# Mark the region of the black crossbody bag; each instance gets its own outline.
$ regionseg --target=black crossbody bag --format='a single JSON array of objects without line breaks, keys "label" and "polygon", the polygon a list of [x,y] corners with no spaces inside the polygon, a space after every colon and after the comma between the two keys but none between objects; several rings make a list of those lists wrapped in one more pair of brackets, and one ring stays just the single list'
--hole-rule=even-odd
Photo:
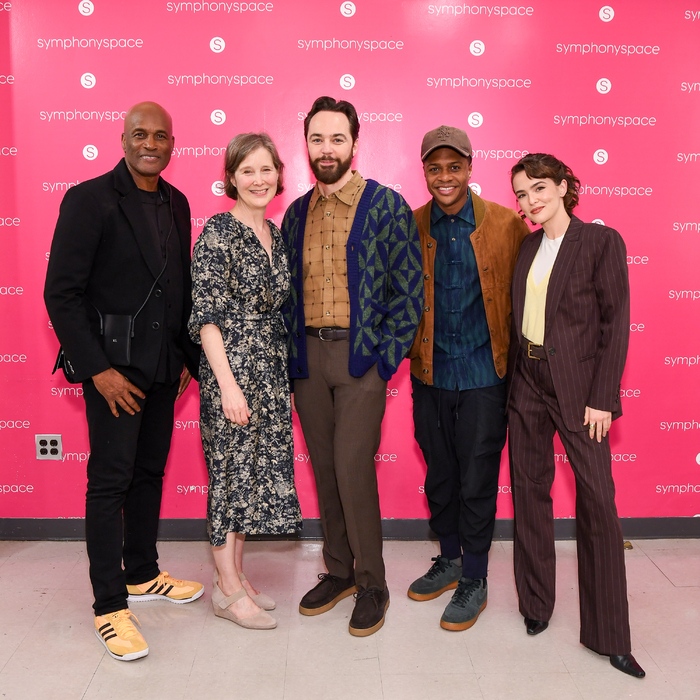
[{"label": "black crossbody bag", "polygon": [[[154,281],[145,299],[135,314],[104,314],[88,299],[99,315],[103,349],[111,365],[130,366],[131,362],[131,345],[134,334],[135,321],[149,300],[157,284],[167,268],[169,251],[168,246],[174,225],[174,215],[172,201],[172,193],[170,193],[170,205],[171,223],[165,245],[165,261],[163,267]],[[75,371],[61,345],[52,373],[53,375],[60,367],[69,383],[81,383],[75,378]]]}]

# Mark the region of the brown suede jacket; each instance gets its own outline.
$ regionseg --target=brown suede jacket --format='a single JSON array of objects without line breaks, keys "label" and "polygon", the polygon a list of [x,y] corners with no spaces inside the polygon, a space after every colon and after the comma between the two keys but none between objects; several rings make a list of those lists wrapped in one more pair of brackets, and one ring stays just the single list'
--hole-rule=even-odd
[{"label": "brown suede jacket", "polygon": [[[472,198],[476,227],[470,237],[478,266],[487,322],[489,326],[495,369],[500,378],[506,375],[511,320],[511,283],[514,267],[523,238],[530,233],[530,229],[513,210],[482,199],[472,192]],[[433,385],[434,293],[434,269],[437,242],[430,234],[431,201],[414,211],[420,236],[423,264],[425,300],[423,313],[416,337],[409,353],[412,374],[424,384]]]}]

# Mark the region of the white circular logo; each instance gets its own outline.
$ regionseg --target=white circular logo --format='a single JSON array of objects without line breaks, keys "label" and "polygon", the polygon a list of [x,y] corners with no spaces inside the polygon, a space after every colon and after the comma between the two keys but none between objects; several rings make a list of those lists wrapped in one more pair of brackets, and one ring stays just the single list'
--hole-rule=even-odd
[{"label": "white circular logo", "polygon": [[86,145],[83,149],[83,155],[85,159],[90,160],[95,160],[98,156],[98,150],[96,146],[92,145]]},{"label": "white circular logo", "polygon": [[593,220],[592,223],[595,223],[601,225],[605,225],[603,220],[598,218]]},{"label": "white circular logo", "polygon": [[345,74],[341,76],[339,83],[341,87],[346,90],[350,90],[350,89],[354,88],[356,82],[354,77],[350,74]]},{"label": "white circular logo", "polygon": [[606,150],[602,149],[597,149],[593,155],[594,162],[598,164],[605,164],[608,160],[608,154]]},{"label": "white circular logo", "polygon": [[606,78],[602,78],[597,81],[596,86],[597,91],[602,94],[608,93],[612,89],[612,85],[610,80]]},{"label": "white circular logo", "polygon": [[86,73],[81,76],[80,82],[82,86],[87,89],[90,89],[94,87],[96,83],[96,77],[91,73]]},{"label": "white circular logo", "polygon": [[78,10],[82,16],[87,16],[91,15],[94,11],[94,3],[90,0],[81,0],[78,5]]},{"label": "white circular logo", "polygon": [[211,50],[216,53],[220,53],[224,51],[226,45],[224,39],[220,37],[215,37],[210,40],[209,46]]},{"label": "white circular logo", "polygon": [[611,21],[614,17],[614,9],[610,6],[605,5],[601,8],[599,12],[599,16],[602,21],[607,22]]},{"label": "white circular logo", "polygon": [[470,51],[473,55],[478,56],[482,55],[485,50],[485,45],[483,41],[479,40],[473,40],[470,45]]},{"label": "white circular logo", "polygon": [[700,464],[700,452],[696,457],[696,461],[699,466]]},{"label": "white circular logo", "polygon": [[211,188],[212,193],[217,196],[223,196],[225,193],[225,183],[222,181],[216,181],[212,183]]},{"label": "white circular logo", "polygon": [[224,111],[220,109],[216,109],[211,112],[210,118],[213,124],[217,125],[221,125],[225,123],[226,119],[226,115]]},{"label": "white circular logo", "polygon": [[468,117],[468,124],[472,127],[476,128],[480,127],[483,123],[483,116],[477,112],[472,112]]},{"label": "white circular logo", "polygon": [[345,17],[352,17],[356,12],[356,7],[354,3],[347,1],[349,2],[343,2],[340,7],[340,13]]},{"label": "white circular logo", "polygon": [[469,182],[469,186],[474,193],[478,196],[481,194],[481,186],[477,183]]}]

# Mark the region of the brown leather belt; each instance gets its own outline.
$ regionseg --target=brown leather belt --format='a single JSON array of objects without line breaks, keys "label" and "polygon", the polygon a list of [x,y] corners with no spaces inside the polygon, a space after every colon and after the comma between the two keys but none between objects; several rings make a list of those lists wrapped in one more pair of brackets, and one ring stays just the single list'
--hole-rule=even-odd
[{"label": "brown leather belt", "polygon": [[543,345],[538,345],[531,342],[523,336],[521,338],[521,347],[526,356],[531,359],[543,360],[547,360],[547,353]]},{"label": "brown leather belt", "polygon": [[316,328],[306,326],[305,331],[306,335],[316,337],[323,341],[349,340],[349,329],[345,328],[329,327]]}]

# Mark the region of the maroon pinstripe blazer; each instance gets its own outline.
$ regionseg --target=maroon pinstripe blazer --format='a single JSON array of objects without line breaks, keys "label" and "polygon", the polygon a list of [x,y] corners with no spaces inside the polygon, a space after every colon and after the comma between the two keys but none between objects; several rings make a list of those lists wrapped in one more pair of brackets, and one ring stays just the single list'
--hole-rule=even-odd
[{"label": "maroon pinstripe blazer", "polygon": [[[622,414],[620,402],[620,384],[628,350],[630,313],[629,286],[625,243],[618,232],[606,226],[585,223],[573,216],[551,272],[546,298],[544,343],[561,412],[566,428],[573,432],[586,430],[583,423],[586,406],[612,412],[613,421]],[[512,316],[508,371],[509,381],[513,376],[519,356],[527,276],[545,232],[540,228],[526,237],[520,250],[512,281]]]}]

